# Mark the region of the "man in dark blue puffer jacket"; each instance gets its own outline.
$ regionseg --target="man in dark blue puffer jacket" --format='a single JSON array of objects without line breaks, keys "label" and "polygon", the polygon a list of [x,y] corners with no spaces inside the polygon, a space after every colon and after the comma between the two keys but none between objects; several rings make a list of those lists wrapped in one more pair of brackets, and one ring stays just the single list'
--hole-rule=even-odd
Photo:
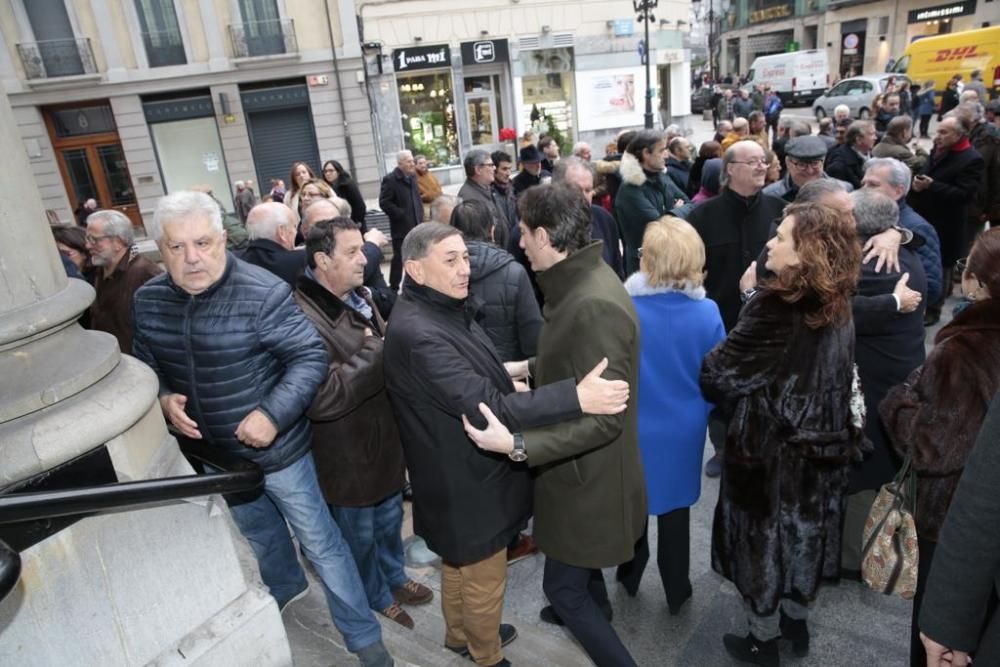
[{"label": "man in dark blue puffer jacket", "polygon": [[[265,491],[254,501],[233,507],[233,517],[257,553],[263,578],[281,604],[307,588],[285,525],[287,519],[322,580],[334,622],[363,665],[392,666],[392,661],[382,642],[380,626],[371,612],[350,549],[323,501],[310,448],[310,425],[304,413],[327,374],[327,355],[322,339],[292,300],[290,286],[275,275],[228,255],[219,206],[203,193],[177,192],[159,200],[152,230],[168,272],[146,283],[135,295],[135,355],[156,371],[160,381],[160,403],[167,421],[185,437],[203,440],[259,464],[265,473]],[[273,584],[291,581],[299,589],[281,592]]]}]

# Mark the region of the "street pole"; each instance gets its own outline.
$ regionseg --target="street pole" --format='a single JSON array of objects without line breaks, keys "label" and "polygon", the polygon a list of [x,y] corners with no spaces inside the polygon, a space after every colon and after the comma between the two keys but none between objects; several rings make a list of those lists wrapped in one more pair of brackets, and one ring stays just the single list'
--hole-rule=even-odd
[{"label": "street pole", "polygon": [[652,12],[657,6],[659,0],[633,0],[633,7],[638,16],[638,20],[644,22],[645,45],[644,52],[646,83],[645,105],[644,128],[649,129],[654,128],[652,102],[652,89],[650,61],[649,23],[656,20]]}]

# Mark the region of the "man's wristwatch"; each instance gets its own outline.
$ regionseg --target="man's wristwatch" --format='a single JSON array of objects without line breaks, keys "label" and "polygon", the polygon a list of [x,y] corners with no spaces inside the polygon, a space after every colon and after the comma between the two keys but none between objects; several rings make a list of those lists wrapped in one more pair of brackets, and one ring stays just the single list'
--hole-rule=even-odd
[{"label": "man's wristwatch", "polygon": [[522,462],[527,460],[527,455],[523,435],[520,433],[514,433],[513,436],[514,443],[512,451],[508,455],[511,460],[515,462]]}]

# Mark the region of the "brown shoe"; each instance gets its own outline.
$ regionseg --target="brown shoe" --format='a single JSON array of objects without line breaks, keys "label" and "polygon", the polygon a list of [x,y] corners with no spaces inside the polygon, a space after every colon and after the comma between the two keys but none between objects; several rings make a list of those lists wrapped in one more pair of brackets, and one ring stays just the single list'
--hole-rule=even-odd
[{"label": "brown shoe", "polygon": [[429,603],[433,598],[433,592],[430,588],[412,580],[408,580],[405,585],[392,591],[394,597],[397,603],[415,606]]},{"label": "brown shoe", "polygon": [[391,606],[379,612],[384,616],[397,623],[409,629],[414,629],[414,621],[406,611],[402,609],[398,602],[394,602]]},{"label": "brown shoe", "polygon": [[529,535],[521,534],[518,542],[516,546],[507,550],[507,560],[508,566],[537,553],[538,547],[534,539]]}]

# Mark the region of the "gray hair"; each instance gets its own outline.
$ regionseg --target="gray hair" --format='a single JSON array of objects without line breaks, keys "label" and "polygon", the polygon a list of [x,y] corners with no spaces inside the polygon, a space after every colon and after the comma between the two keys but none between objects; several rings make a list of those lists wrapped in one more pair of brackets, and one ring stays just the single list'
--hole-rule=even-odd
[{"label": "gray hair", "polygon": [[104,222],[104,234],[107,236],[117,238],[130,247],[134,241],[134,230],[130,219],[122,213],[116,210],[109,209],[95,211],[88,216],[86,220],[88,228],[91,222]]},{"label": "gray hair", "polygon": [[293,214],[290,208],[282,204],[272,202],[272,205],[262,204],[253,207],[248,214],[245,225],[250,240],[264,239],[273,241],[277,239],[279,227],[290,225],[294,226]]},{"label": "gray hair", "polygon": [[854,204],[853,212],[859,236],[872,236],[882,232],[897,224],[899,219],[899,210],[896,202],[886,195],[876,190],[869,188],[864,188],[851,193]]},{"label": "gray hair", "polygon": [[454,195],[442,194],[433,201],[430,206],[430,215],[431,221],[439,222],[447,225],[447,221],[441,221],[441,213],[446,207],[453,210],[459,203],[458,197]]},{"label": "gray hair", "polygon": [[[722,188],[726,188],[729,180],[728,173],[728,167],[737,157],[738,147],[749,144],[760,146],[754,141],[748,139],[735,142],[724,152],[722,159],[720,178],[720,193]],[[767,151],[765,151],[765,159],[767,156]]]},{"label": "gray hair", "polygon": [[840,112],[846,112],[849,116],[850,112],[850,107],[844,104],[838,104],[834,109],[834,117]]},{"label": "gray hair", "polygon": [[245,189],[245,182],[241,180],[238,180],[234,182],[234,186],[239,190]]},{"label": "gray hair", "polygon": [[569,156],[559,160],[553,167],[552,177],[552,181],[559,183],[566,182],[567,172],[573,167],[590,172],[591,176],[596,178],[596,169],[595,165],[576,156]]},{"label": "gray hair", "polygon": [[402,150],[397,153],[397,164],[401,164],[403,160],[408,158],[412,158],[414,156],[410,150]]},{"label": "gray hair", "polygon": [[214,199],[205,193],[193,191],[178,191],[162,197],[158,202],[153,218],[153,222],[148,231],[153,240],[158,241],[163,237],[163,227],[174,220],[190,218],[196,216],[204,217],[211,223],[213,230],[219,234],[223,234],[222,212]]},{"label": "gray hair", "polygon": [[801,187],[795,198],[794,203],[817,203],[828,194],[844,193],[848,192],[846,185],[840,180],[833,178],[822,178],[822,177]]},{"label": "gray hair", "polygon": [[888,181],[893,186],[903,188],[902,197],[906,196],[910,190],[912,179],[912,173],[909,167],[904,163],[894,158],[872,158],[865,164],[865,174],[873,169],[887,168],[889,176]]},{"label": "gray hair", "polygon": [[425,222],[418,225],[409,231],[403,241],[401,251],[402,261],[420,260],[426,257],[431,247],[446,239],[456,235],[461,236],[461,232],[454,227],[436,222]]},{"label": "gray hair", "polygon": [[793,120],[789,126],[789,137],[793,138],[801,136],[807,136],[812,134],[812,127],[808,121],[798,120]]},{"label": "gray hair", "polygon": [[585,148],[589,149],[592,147],[586,142],[580,141],[575,143],[572,150],[572,154],[578,157],[581,150]]},{"label": "gray hair", "polygon": [[463,164],[465,173],[468,178],[472,178],[475,174],[475,169],[480,166],[484,165],[488,159],[491,159],[489,152],[483,149],[476,148],[469,151],[464,158]]},{"label": "gray hair", "polygon": [[845,135],[845,144],[852,146],[856,143],[857,139],[863,136],[868,129],[874,128],[874,124],[872,121],[864,120],[858,120],[851,123]]}]

